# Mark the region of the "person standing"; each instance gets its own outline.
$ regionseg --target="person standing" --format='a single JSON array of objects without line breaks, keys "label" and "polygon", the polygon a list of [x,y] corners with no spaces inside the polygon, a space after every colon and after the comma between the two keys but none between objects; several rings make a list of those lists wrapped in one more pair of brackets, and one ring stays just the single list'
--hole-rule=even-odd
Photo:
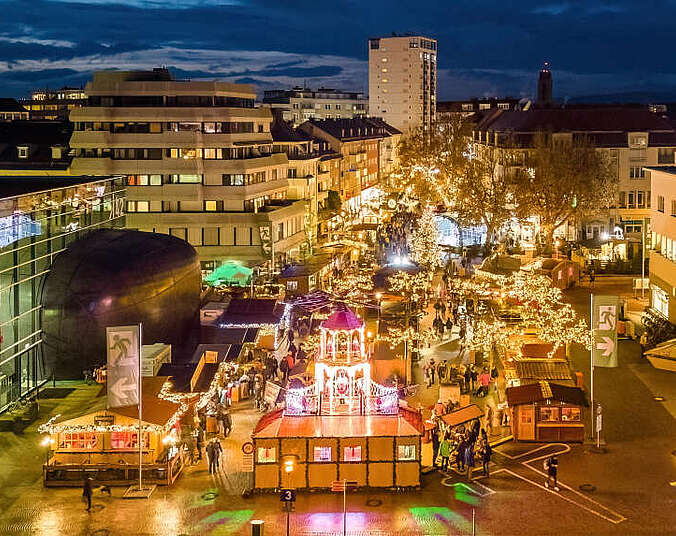
[{"label": "person standing", "polygon": [[84,480],[83,485],[83,489],[82,493],[83,499],[87,502],[87,506],[86,511],[91,511],[92,488],[92,479],[87,476]]},{"label": "person standing", "polygon": [[220,469],[220,458],[223,452],[222,446],[218,438],[214,438],[212,442],[214,447],[213,451],[215,471]]},{"label": "person standing", "polygon": [[489,442],[487,440],[483,443],[482,454],[482,459],[483,471],[486,477],[489,477],[489,464],[491,459],[492,453],[492,448]]},{"label": "person standing", "polygon": [[440,443],[438,431],[436,427],[432,432],[433,459],[433,467],[436,468],[437,466],[437,458],[439,454]]},{"label": "person standing", "polygon": [[544,460],[544,467],[547,472],[547,480],[545,483],[545,487],[549,489],[550,484],[553,480],[553,487],[555,491],[559,491],[557,479],[558,469],[558,458],[554,455]]},{"label": "person standing", "polygon": [[487,369],[485,367],[478,379],[480,384],[475,396],[487,396],[489,391],[489,387],[491,379],[491,377]]},{"label": "person standing", "polygon": [[435,382],[435,375],[436,367],[434,359],[431,359],[429,363],[430,384],[434,384]]},{"label": "person standing", "polygon": [[469,392],[471,389],[471,383],[472,377],[471,370],[469,366],[465,366],[464,377],[464,388],[465,392]]},{"label": "person standing", "polygon": [[229,436],[232,428],[232,418],[230,412],[227,408],[225,408],[222,415],[223,418],[224,436],[227,437]]},{"label": "person standing", "polygon": [[465,464],[465,453],[467,442],[463,434],[460,441],[457,446],[456,453],[456,463],[458,472],[464,472]]},{"label": "person standing", "polygon": [[474,463],[474,442],[471,441],[467,443],[465,450],[465,464],[467,467],[467,479],[471,480]]},{"label": "person standing", "polygon": [[472,389],[473,391],[476,387],[478,382],[478,372],[475,367],[473,363],[471,366],[471,372]]},{"label": "person standing", "polygon": [[486,415],[485,428],[484,433],[489,437],[492,431],[494,414],[493,407],[492,405],[488,404],[486,410]]},{"label": "person standing", "polygon": [[198,455],[197,460],[198,464],[202,459],[203,437],[203,433],[201,429],[198,427],[195,431],[195,444],[197,449]]},{"label": "person standing", "polygon": [[215,469],[215,449],[214,442],[210,441],[206,448],[206,453],[208,461],[209,473],[212,474]]},{"label": "person standing", "polygon": [[451,444],[447,434],[445,435],[439,446],[439,453],[441,457],[441,470],[446,472],[449,468],[449,460],[451,452]]}]

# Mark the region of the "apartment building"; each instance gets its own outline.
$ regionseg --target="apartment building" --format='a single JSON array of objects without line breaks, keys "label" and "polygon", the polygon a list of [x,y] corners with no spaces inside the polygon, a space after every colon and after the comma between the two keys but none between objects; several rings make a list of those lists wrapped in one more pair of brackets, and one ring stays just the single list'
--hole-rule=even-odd
[{"label": "apartment building", "polygon": [[586,139],[610,157],[617,172],[619,181],[616,207],[607,213],[598,213],[583,223],[581,228],[571,227],[566,238],[574,240],[587,239],[598,239],[618,234],[620,229],[623,236],[640,242],[644,224],[648,230],[651,216],[651,190],[650,181],[643,168],[660,164],[673,164],[676,150],[676,130],[670,121],[646,109],[602,107],[604,108],[536,109],[527,111],[497,110],[489,114],[477,124],[473,133],[474,143],[480,145],[515,146],[525,148],[531,146],[536,132],[546,132],[562,139]]},{"label": "apartment building", "polygon": [[[338,191],[345,210],[354,221],[359,218],[362,205],[366,200],[377,193],[376,186],[380,180],[381,168],[381,143],[384,138],[394,138],[388,142],[392,147],[385,159],[394,159],[396,155],[395,141],[400,135],[399,131],[381,121],[368,118],[360,118],[349,120],[337,120],[309,121],[300,125],[299,129],[310,136],[327,142],[330,148],[342,157],[340,161],[341,171]],[[390,169],[395,164],[394,160],[386,163],[386,169]],[[330,167],[330,160],[322,163]],[[390,130],[395,134],[390,134]]]},{"label": "apartment building", "polygon": [[65,123],[54,121],[13,121],[9,122],[0,122],[0,176],[64,176],[70,173],[69,139],[71,135],[71,128]]},{"label": "apartment building", "polygon": [[645,172],[651,186],[651,204],[652,249],[649,262],[650,298],[651,307],[671,323],[676,325],[676,166],[648,167]]},{"label": "apartment building", "polygon": [[420,127],[428,128],[435,119],[436,107],[437,72],[437,41],[423,36],[395,36],[390,37],[374,38],[369,39],[369,112],[371,116],[381,117],[389,124],[405,133]]},{"label": "apartment building", "polygon": [[299,255],[303,236],[304,200],[289,200],[288,157],[284,151],[275,152],[270,127],[273,119],[269,108],[254,108],[255,92],[251,86],[230,83],[174,80],[166,69],[156,69],[151,72],[98,72],[86,87],[87,106],[72,110],[71,117],[75,129],[70,143],[75,153],[72,169],[75,174],[112,174],[125,176],[127,181],[127,227],[136,229],[171,234],[187,241],[197,249],[204,270],[211,270],[226,260],[238,260],[253,265],[265,265],[276,270]]},{"label": "apartment building", "polygon": [[368,99],[362,92],[349,92],[327,88],[311,89],[299,87],[295,87],[289,90],[268,90],[264,91],[263,103],[271,108],[281,110],[284,121],[290,122],[295,126],[310,119],[335,119],[360,117],[368,115]]},{"label": "apartment building", "polygon": [[457,118],[463,119],[477,113],[482,114],[494,109],[509,110],[520,110],[520,100],[515,98],[509,97],[502,98],[494,97],[489,98],[475,98],[467,100],[455,101],[445,101],[437,102],[436,109],[436,119],[440,122],[447,122]]},{"label": "apartment building", "polygon": [[83,88],[64,87],[57,90],[42,89],[31,92],[31,97],[22,101],[23,105],[30,111],[30,118],[37,120],[49,120],[68,121],[70,112],[75,108],[87,105],[87,97]]}]

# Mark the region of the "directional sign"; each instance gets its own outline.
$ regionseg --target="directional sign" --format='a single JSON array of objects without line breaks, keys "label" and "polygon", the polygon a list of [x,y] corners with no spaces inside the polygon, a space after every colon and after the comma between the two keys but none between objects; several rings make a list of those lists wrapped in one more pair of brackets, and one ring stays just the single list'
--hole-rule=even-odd
[{"label": "directional sign", "polygon": [[336,492],[343,492],[350,489],[356,489],[358,486],[358,482],[353,480],[336,480],[338,481],[332,481],[331,491]]},{"label": "directional sign", "polygon": [[617,348],[617,325],[619,317],[619,298],[616,296],[600,295],[592,295],[592,328],[594,336],[593,347],[593,364],[597,367],[618,367]]},{"label": "directional sign", "polygon": [[243,472],[248,473],[253,472],[254,468],[254,458],[253,454],[243,454],[243,458],[242,469]]},{"label": "directional sign", "polygon": [[295,502],[296,500],[296,491],[293,489],[282,489],[280,495],[280,501],[283,502]]}]

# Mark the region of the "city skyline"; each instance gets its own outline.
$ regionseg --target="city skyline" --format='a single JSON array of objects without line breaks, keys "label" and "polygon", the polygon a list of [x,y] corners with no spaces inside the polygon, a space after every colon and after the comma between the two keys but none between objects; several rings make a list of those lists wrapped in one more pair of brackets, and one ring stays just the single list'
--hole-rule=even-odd
[{"label": "city skyline", "polygon": [[[487,96],[534,97],[536,73],[543,61],[551,61],[557,100],[594,95],[627,95],[626,100],[669,100],[676,72],[666,56],[670,34],[668,25],[651,20],[651,13],[627,0],[610,3],[557,2],[549,4],[522,1],[518,7],[496,3],[480,9],[467,2],[451,5],[439,1],[418,6],[373,2],[366,7],[342,2],[327,10],[302,1],[285,7],[263,1],[196,0],[163,2],[132,0],[98,0],[84,4],[71,0],[32,1],[29,11],[21,1],[1,1],[4,15],[0,25],[0,96],[25,97],[32,88],[84,84],[96,69],[146,69],[166,64],[177,76],[195,79],[217,79],[255,84],[260,95],[264,89],[289,87],[302,84],[360,91],[367,90],[368,37],[389,36],[392,32],[425,34],[439,41],[439,100]],[[676,7],[663,4],[661,20],[669,20]],[[642,35],[640,51],[626,35]]]}]

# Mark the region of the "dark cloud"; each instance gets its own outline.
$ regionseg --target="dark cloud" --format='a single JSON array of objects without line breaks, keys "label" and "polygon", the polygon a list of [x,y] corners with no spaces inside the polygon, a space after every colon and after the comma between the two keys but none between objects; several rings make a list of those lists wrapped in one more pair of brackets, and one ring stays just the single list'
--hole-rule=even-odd
[{"label": "dark cloud", "polygon": [[[557,92],[565,95],[644,90],[649,82],[656,92],[670,88],[676,75],[676,60],[671,52],[676,4],[664,1],[606,0],[563,0],[506,2],[502,0],[429,0],[425,2],[382,0],[336,0],[322,3],[315,0],[151,0],[94,0],[78,2],[71,0],[31,0],[29,10],[25,0],[0,1],[0,81],[0,95],[25,94],[33,85],[53,84],[53,69],[72,68],[83,80],[96,68],[144,68],[158,58],[183,70],[199,73],[199,77],[223,77],[255,80],[262,85],[289,83],[307,78],[310,85],[336,75],[336,82],[362,90],[366,84],[366,68],[355,63],[367,61],[366,38],[396,32],[422,33],[439,39],[440,98],[459,98],[480,92],[494,94],[533,94],[536,71],[544,60],[552,62]],[[187,64],[196,57],[213,57],[213,63],[191,67]],[[284,53],[295,55],[286,60],[268,57]],[[313,61],[319,55],[332,55],[332,60]],[[259,53],[255,57],[238,51]],[[171,52],[156,54],[157,49]]]}]

